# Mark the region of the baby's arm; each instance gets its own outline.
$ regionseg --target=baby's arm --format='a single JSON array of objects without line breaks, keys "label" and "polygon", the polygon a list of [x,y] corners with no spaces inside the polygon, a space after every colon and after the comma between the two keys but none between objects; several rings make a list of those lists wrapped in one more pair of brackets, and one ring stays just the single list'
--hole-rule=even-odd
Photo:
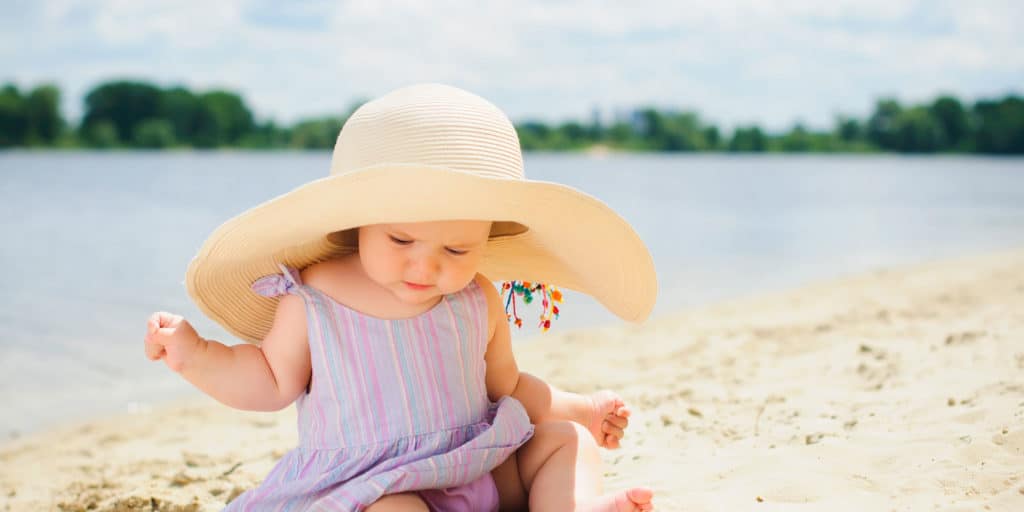
[{"label": "baby's arm", "polygon": [[512,396],[522,403],[534,424],[555,420],[570,420],[587,427],[600,445],[607,448],[617,448],[628,424],[629,410],[617,395],[609,391],[601,391],[587,396],[560,390],[533,375],[519,371],[512,350],[508,323],[496,289],[485,277],[477,275],[478,283],[485,291],[488,303],[490,339],[485,357],[487,370],[485,378],[489,399],[495,401],[504,395]]},{"label": "baby's arm", "polygon": [[272,327],[260,346],[245,344],[227,346],[218,342],[201,338],[187,321],[180,316],[164,313],[155,313],[149,318],[145,343],[147,356],[152,360],[164,359],[167,366],[207,394],[225,404],[239,409],[267,411],[280,409],[290,404],[307,386],[311,373],[303,302],[298,296],[283,296],[279,302]]}]

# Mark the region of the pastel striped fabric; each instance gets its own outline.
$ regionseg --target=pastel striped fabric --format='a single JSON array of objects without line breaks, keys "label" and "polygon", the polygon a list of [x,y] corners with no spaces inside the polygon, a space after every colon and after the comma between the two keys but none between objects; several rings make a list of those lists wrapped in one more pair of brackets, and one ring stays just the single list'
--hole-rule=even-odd
[{"label": "pastel striped fabric", "polygon": [[474,282],[461,291],[444,297],[432,310],[410,319],[384,320],[356,312],[315,289],[301,284],[298,271],[282,266],[283,274],[263,277],[252,286],[261,295],[273,297],[288,293],[300,296],[305,301],[312,368],[311,388],[296,400],[300,445],[283,457],[259,486],[235,498],[225,511],[361,510],[386,494],[427,489],[443,489],[468,484],[496,467],[532,436],[533,428],[524,407],[510,396],[491,404],[486,396],[484,355],[487,341],[487,306],[483,290]]}]

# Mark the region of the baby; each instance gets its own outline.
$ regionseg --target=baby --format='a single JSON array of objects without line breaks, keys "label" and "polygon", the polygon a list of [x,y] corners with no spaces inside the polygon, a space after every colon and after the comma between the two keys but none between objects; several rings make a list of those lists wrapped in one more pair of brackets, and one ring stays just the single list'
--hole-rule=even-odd
[{"label": "baby", "polygon": [[[639,321],[650,313],[656,291],[653,266],[646,248],[626,222],[601,202],[567,186],[524,180],[517,135],[504,114],[483,99],[452,87],[430,84],[399,89],[356,110],[339,135],[329,177],[308,184],[231,219],[212,234],[189,267],[186,283],[202,311],[250,344],[228,346],[201,337],[181,316],[157,312],[150,317],[144,346],[151,361],[160,359],[198,388],[228,406],[250,410],[276,410],[296,402],[301,444],[283,457],[259,486],[235,498],[226,510],[350,510],[387,511],[572,510],[653,511],[652,491],[640,487],[602,495],[599,447],[618,448],[631,411],[609,390],[585,396],[562,391],[519,369],[512,353],[507,314],[492,279],[519,279],[558,284],[590,294],[625,319]],[[554,300],[540,287],[543,302]]]}]

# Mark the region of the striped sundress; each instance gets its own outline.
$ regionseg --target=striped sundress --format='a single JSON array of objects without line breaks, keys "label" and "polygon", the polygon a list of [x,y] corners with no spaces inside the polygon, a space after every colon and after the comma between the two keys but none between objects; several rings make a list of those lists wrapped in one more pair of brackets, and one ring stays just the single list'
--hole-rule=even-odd
[{"label": "striped sundress", "polygon": [[[523,405],[509,396],[491,404],[486,394],[484,357],[487,341],[487,299],[475,280],[463,290],[443,297],[433,309],[415,317],[397,320],[383,320],[350,309],[317,290],[301,283],[297,270],[281,266],[284,274],[267,276],[255,282],[252,289],[264,296],[297,295],[305,302],[312,373],[310,388],[296,400],[300,446],[285,454],[259,486],[236,497],[225,511],[329,510],[360,511],[386,494],[431,489],[446,490],[480,481],[531,437],[533,429]],[[496,509],[496,501],[470,510]],[[425,500],[433,508],[448,508]]]}]

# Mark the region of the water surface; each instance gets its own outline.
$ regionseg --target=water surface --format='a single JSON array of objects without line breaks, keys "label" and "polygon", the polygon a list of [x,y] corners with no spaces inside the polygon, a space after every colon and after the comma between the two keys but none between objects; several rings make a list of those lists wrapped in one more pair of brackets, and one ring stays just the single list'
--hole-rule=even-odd
[{"label": "water surface", "polygon": [[[0,152],[0,259],[4,277],[0,300],[0,398],[6,406],[0,421],[0,439],[64,421],[131,409],[196,392],[177,375],[143,357],[144,320],[154,309],[182,312],[208,337],[236,342],[191,305],[182,283],[187,264],[208,234],[230,217],[328,172],[330,153],[197,152],[51,153]],[[566,183],[601,198],[630,222],[650,248],[658,271],[660,292],[655,315],[731,297],[800,285],[809,281],[868,270],[1024,245],[1024,159],[959,157],[846,156],[615,155],[608,157],[532,154],[525,159],[529,178]],[[569,293],[556,330],[602,325],[619,321],[589,298]],[[524,339],[537,333],[527,328],[514,337]]]}]

